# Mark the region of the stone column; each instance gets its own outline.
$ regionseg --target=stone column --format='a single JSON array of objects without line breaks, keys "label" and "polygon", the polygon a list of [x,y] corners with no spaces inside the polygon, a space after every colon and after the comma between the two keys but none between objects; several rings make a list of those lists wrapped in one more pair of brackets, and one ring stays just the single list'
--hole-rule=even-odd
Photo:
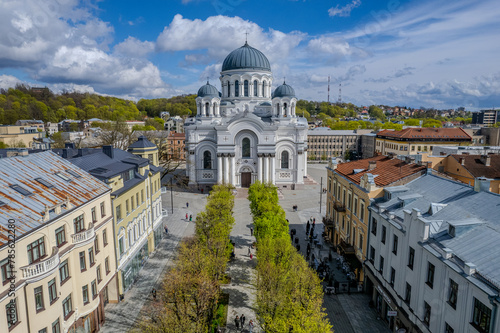
[{"label": "stone column", "polygon": [[220,184],[224,183],[223,182],[222,176],[223,174],[223,169],[222,158],[221,154],[218,154],[218,166],[217,164],[218,175],[217,182]]},{"label": "stone column", "polygon": [[231,164],[231,178],[230,182],[232,185],[236,185],[236,172],[235,157],[233,153],[231,157],[230,156]]},{"label": "stone column", "polygon": [[235,97],[235,86],[233,81],[232,81],[228,84],[230,84],[230,97]]},{"label": "stone column", "polygon": [[189,179],[189,183],[192,184],[197,182],[196,175],[196,163],[194,151],[190,151],[188,152],[189,156],[189,164],[190,162],[189,169],[189,173],[188,175]]},{"label": "stone column", "polygon": [[212,117],[214,116],[213,109],[213,102],[210,102],[209,105],[209,116]]},{"label": "stone column", "polygon": [[308,152],[306,151],[305,150],[303,154],[304,162],[303,160],[304,166],[304,173],[303,175],[304,177],[307,176],[307,166],[308,156]]},{"label": "stone column", "polygon": [[276,172],[275,163],[275,156],[273,153],[270,158],[271,165],[270,170],[271,174],[270,176],[270,180],[272,184],[275,184],[275,176]]},{"label": "stone column", "polygon": [[264,182],[268,182],[269,180],[269,157],[265,156],[264,159],[264,171],[263,180]]},{"label": "stone column", "polygon": [[264,182],[263,181],[262,163],[262,156],[258,154],[258,166],[257,173],[258,179],[260,182]]},{"label": "stone column", "polygon": [[226,156],[223,158],[224,162],[224,181],[227,185],[229,182],[229,157]]}]

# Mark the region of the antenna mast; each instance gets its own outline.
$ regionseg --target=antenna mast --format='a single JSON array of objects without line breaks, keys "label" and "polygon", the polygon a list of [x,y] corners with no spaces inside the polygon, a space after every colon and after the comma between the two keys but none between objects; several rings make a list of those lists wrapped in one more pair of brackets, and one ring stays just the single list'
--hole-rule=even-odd
[{"label": "antenna mast", "polygon": [[338,103],[340,104],[342,103],[341,92],[341,83],[339,83],[339,92]]},{"label": "antenna mast", "polygon": [[329,104],[330,102],[330,76],[328,76],[328,98],[327,100]]}]

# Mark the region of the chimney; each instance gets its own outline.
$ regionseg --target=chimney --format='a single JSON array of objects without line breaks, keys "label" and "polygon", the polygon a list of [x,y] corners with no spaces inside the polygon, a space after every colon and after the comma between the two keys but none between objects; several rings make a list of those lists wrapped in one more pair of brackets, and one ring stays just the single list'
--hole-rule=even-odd
[{"label": "chimney", "polygon": [[459,161],[462,166],[465,165],[465,158],[463,157],[461,157],[460,156]]},{"label": "chimney", "polygon": [[64,159],[68,158],[68,149],[66,148],[65,147],[62,151],[62,158],[66,158]]},{"label": "chimney", "polygon": [[67,142],[69,143],[65,143],[65,148],[71,149],[75,149],[74,143],[72,142]]},{"label": "chimney", "polygon": [[112,159],[114,158],[114,154],[113,147],[110,145],[104,145],[102,148],[104,154],[105,154]]},{"label": "chimney", "polygon": [[490,179],[488,179],[484,177],[479,177],[475,179],[474,186],[474,191],[479,192],[486,192],[490,191]]},{"label": "chimney", "polygon": [[79,157],[83,156],[83,149],[81,148],[78,149],[77,157]]},{"label": "chimney", "polygon": [[487,155],[481,155],[481,159],[480,159],[482,163],[486,166],[490,166],[491,164],[491,156]]},{"label": "chimney", "polygon": [[405,161],[408,165],[409,164],[415,163],[415,157],[411,156],[409,156],[409,155],[405,157]]},{"label": "chimney", "polygon": [[369,161],[369,165],[368,170],[372,170],[376,168],[376,161]]},{"label": "chimney", "polygon": [[473,264],[469,262],[468,262],[464,264],[464,273],[469,276],[476,273],[476,265]]}]

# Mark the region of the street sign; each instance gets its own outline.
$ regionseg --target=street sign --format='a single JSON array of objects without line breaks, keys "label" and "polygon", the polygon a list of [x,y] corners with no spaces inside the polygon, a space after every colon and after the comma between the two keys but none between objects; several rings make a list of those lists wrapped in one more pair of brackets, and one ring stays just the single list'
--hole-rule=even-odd
[{"label": "street sign", "polygon": [[387,316],[397,316],[397,311],[388,311],[387,314]]}]

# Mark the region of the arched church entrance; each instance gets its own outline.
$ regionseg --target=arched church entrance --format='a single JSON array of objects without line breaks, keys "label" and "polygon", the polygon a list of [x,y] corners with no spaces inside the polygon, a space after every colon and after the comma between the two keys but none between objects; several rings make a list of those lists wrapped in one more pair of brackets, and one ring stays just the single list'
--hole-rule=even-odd
[{"label": "arched church entrance", "polygon": [[241,186],[242,187],[246,188],[250,187],[252,178],[252,171],[251,169],[247,167],[243,167],[240,172]]}]

